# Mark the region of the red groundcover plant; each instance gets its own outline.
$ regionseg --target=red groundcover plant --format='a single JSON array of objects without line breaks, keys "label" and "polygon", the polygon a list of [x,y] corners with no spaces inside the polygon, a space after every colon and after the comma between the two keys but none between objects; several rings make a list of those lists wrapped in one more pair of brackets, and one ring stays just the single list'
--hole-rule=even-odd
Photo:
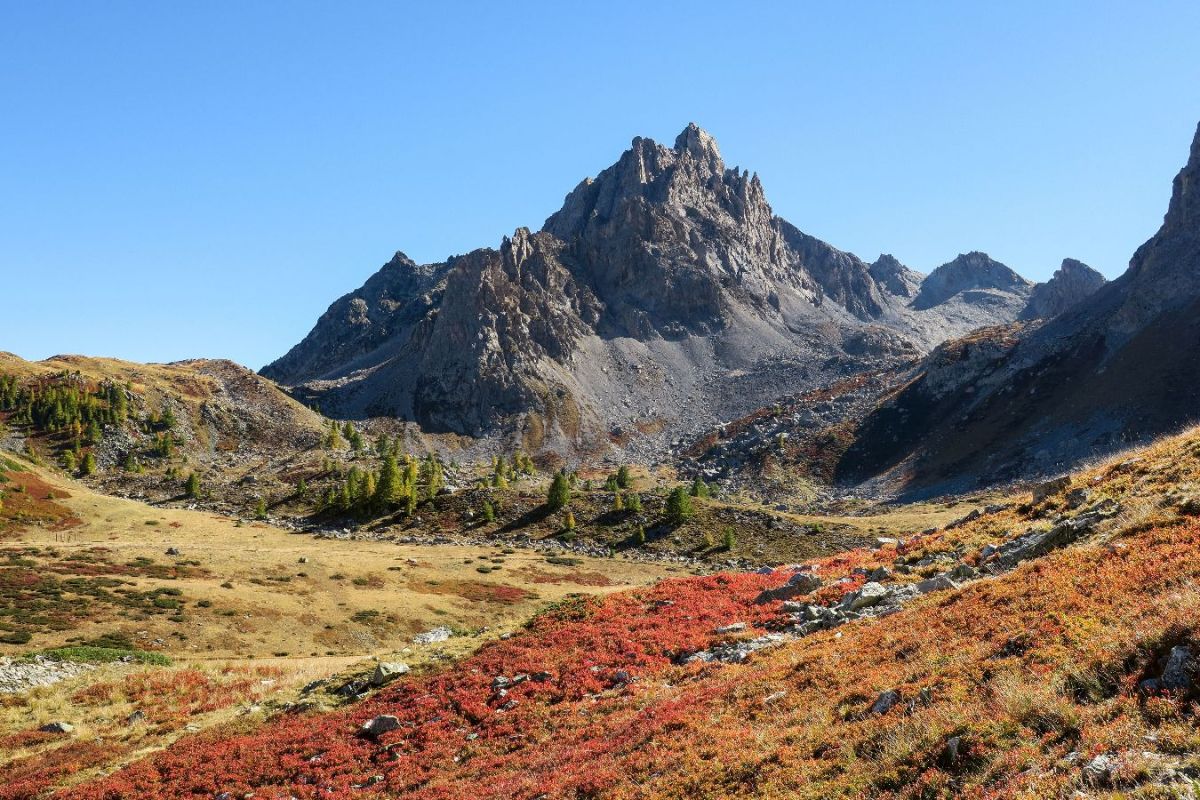
[{"label": "red groundcover plant", "polygon": [[[73,789],[63,796],[85,799],[243,796],[317,798],[370,791],[447,798],[458,795],[429,785],[438,776],[459,766],[473,774],[510,772],[505,780],[525,785],[531,772],[510,773],[513,753],[536,744],[571,704],[580,705],[578,720],[605,715],[606,706],[623,707],[637,694],[638,680],[673,667],[678,656],[699,650],[723,638],[714,629],[734,621],[761,623],[778,616],[778,608],[753,603],[760,590],[780,582],[780,577],[743,574],[674,580],[643,591],[597,599],[573,598],[535,619],[523,634],[490,645],[450,670],[406,681],[365,701],[330,714],[283,714],[250,733],[231,736],[220,731],[180,741],[164,752],[130,766],[106,779]],[[555,782],[585,793],[612,780],[596,760],[608,745],[602,740],[580,742],[574,762],[560,765]],[[397,716],[401,728],[376,738],[360,735],[361,724],[381,713]],[[498,693],[493,686],[494,677],[535,676]],[[637,727],[614,730],[612,742],[623,748]],[[673,714],[669,706],[659,706],[650,713],[662,719]]]}]

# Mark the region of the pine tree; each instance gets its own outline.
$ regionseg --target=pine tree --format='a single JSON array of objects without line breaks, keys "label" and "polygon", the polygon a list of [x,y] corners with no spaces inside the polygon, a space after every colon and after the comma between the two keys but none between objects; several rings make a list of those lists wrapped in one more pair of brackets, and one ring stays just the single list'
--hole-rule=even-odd
[{"label": "pine tree", "polygon": [[706,498],[710,496],[710,492],[709,488],[702,478],[698,476],[694,480],[690,492],[692,497],[701,498]]},{"label": "pine tree", "polygon": [[395,458],[389,454],[385,457],[375,489],[373,503],[376,509],[381,512],[388,511],[399,495],[401,488],[401,475]]},{"label": "pine tree", "polygon": [[94,454],[89,450],[84,457],[82,464],[82,472],[85,476],[89,476],[95,474],[97,470],[97,464]]},{"label": "pine tree", "polygon": [[694,511],[691,497],[684,486],[677,486],[669,494],[666,505],[666,514],[669,521],[674,524],[679,524],[692,516]]},{"label": "pine tree", "polygon": [[197,473],[191,472],[187,480],[185,486],[185,493],[188,498],[198,498],[201,491],[201,486],[199,477]]},{"label": "pine tree", "polygon": [[489,523],[494,522],[496,518],[496,515],[494,507],[491,502],[485,501],[482,507],[482,515],[484,522]]},{"label": "pine tree", "polygon": [[342,444],[342,438],[338,427],[336,421],[330,421],[329,427],[325,435],[324,444],[326,448],[332,450],[341,448]]},{"label": "pine tree", "polygon": [[731,527],[726,527],[723,532],[723,546],[726,551],[730,551],[734,549],[736,542],[734,529]]},{"label": "pine tree", "polygon": [[613,499],[613,510],[617,512],[623,511],[625,507],[622,495],[620,491],[615,491]]},{"label": "pine tree", "polygon": [[576,521],[573,512],[568,510],[566,514],[564,528],[568,531],[574,531],[576,528]]},{"label": "pine tree", "polygon": [[422,479],[426,486],[426,497],[431,500],[435,497],[444,484],[443,469],[440,461],[433,453],[429,453],[422,463],[421,472]]},{"label": "pine tree", "polygon": [[636,493],[631,493],[626,499],[625,504],[627,509],[631,512],[642,512],[642,505],[640,495]]},{"label": "pine tree", "polygon": [[257,502],[254,513],[255,519],[264,520],[267,518],[267,506],[264,498],[260,497]]},{"label": "pine tree", "polygon": [[302,476],[298,483],[296,493],[299,498],[303,499],[307,497],[309,490],[308,484]]},{"label": "pine tree", "polygon": [[632,485],[632,479],[629,467],[625,465],[621,465],[618,469],[616,475],[616,482],[619,488],[624,489],[629,489]]},{"label": "pine tree", "polygon": [[556,473],[549,488],[547,500],[547,505],[550,511],[556,511],[563,508],[570,502],[571,494],[570,486],[566,475],[561,471]]},{"label": "pine tree", "polygon": [[68,451],[63,454],[62,461],[64,470],[69,473],[73,473],[77,470],[78,466],[76,458],[73,452]]},{"label": "pine tree", "polygon": [[636,546],[643,547],[646,543],[646,536],[644,526],[638,525],[635,531],[634,540]]}]

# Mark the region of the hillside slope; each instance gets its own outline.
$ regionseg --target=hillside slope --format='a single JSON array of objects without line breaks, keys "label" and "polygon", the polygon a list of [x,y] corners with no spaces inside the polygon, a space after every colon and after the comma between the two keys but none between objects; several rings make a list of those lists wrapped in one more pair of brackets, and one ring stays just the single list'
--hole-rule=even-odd
[{"label": "hillside slope", "polygon": [[[295,702],[328,709],[364,690],[377,661],[402,662],[415,671],[473,651],[481,643],[513,629],[546,604],[577,593],[606,593],[649,583],[663,572],[662,565],[586,558],[555,559],[537,551],[489,546],[430,547],[377,541],[338,541],[294,534],[263,523],[246,523],[204,511],[159,507],[98,494],[81,483],[0,454],[0,799],[24,799],[108,771],[214,724],[255,720]],[[56,720],[73,727],[64,735],[38,729]],[[446,638],[421,639],[421,634],[442,629]]]},{"label": "hillside slope", "polygon": [[1193,356],[1200,344],[1200,152],[1199,130],[1187,163],[1175,179],[1170,205],[1160,230],[1135,253],[1126,274],[1097,290],[1088,300],[1041,325],[996,330],[945,345],[925,359],[901,389],[888,398],[863,422],[837,471],[838,481],[856,483],[882,475],[886,483],[903,491],[925,493],[953,491],[1030,473],[1055,473],[1090,458],[1179,429],[1200,417],[1200,370]]},{"label": "hillside slope", "polygon": [[103,780],[61,794],[73,798],[287,795],[298,797],[400,796],[417,798],[748,797],[844,798],[1058,797],[1081,791],[1088,797],[1184,797],[1200,772],[1200,738],[1196,725],[1200,559],[1199,501],[1181,490],[1200,477],[1200,435],[1193,432],[975,513],[941,528],[789,569],[673,580],[604,599],[567,602],[536,619],[524,632],[434,674],[401,682],[364,702],[330,714],[282,714],[260,726],[183,742]]}]

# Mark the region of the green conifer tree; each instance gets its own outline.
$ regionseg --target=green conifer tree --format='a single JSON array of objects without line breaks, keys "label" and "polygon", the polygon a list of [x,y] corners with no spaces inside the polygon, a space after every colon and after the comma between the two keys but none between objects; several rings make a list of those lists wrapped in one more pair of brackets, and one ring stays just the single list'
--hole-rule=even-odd
[{"label": "green conifer tree", "polygon": [[556,473],[549,488],[547,500],[547,505],[550,511],[555,511],[562,509],[570,502],[571,494],[569,482],[567,476],[561,471]]}]

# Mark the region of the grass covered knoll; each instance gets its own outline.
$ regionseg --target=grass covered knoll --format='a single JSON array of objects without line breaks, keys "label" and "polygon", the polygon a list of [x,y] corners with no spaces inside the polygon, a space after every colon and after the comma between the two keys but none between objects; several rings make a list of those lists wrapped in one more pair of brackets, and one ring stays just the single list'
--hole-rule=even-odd
[{"label": "grass covered knoll", "polygon": [[[1187,797],[1182,783],[1200,774],[1196,686],[1173,694],[1139,692],[1141,681],[1159,675],[1173,647],[1200,652],[1200,504],[1186,494],[1189,478],[1200,472],[1200,437],[1194,432],[1104,464],[1074,480],[1095,501],[1116,500],[1123,510],[1082,541],[1004,573],[923,597],[895,615],[856,622],[759,652],[742,665],[679,664],[677,657],[730,638],[754,636],[783,619],[780,602],[756,603],[762,589],[779,585],[784,576],[745,573],[670,580],[649,588],[562,605],[510,640],[489,645],[463,662],[387,690],[363,704],[324,715],[282,715],[258,727],[188,741],[62,796],[86,800],[256,794],[305,798],[379,795],[418,798],[922,798]],[[945,556],[977,564],[983,547],[1050,524],[1074,502],[1065,493],[1032,502],[1026,493],[1009,508],[888,547],[833,556],[815,563],[826,584],[806,601],[830,604],[876,566],[919,565]],[[359,725],[378,714],[396,715],[399,728],[375,738],[359,736]],[[896,580],[915,580],[924,567],[915,566]],[[717,630],[741,621],[748,630]]]}]

